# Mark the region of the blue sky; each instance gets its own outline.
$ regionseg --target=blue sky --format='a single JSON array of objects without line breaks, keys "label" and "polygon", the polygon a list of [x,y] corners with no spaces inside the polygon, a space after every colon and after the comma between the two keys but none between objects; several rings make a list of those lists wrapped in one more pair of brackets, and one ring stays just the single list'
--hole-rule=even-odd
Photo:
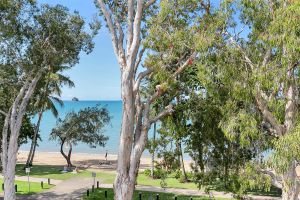
[{"label": "blue sky", "polygon": [[[109,33],[103,22],[102,27],[98,35],[94,38],[95,47],[92,53],[86,56],[83,52],[81,55],[80,63],[78,64],[66,73],[75,83],[75,88],[71,88],[63,87],[62,99],[67,100],[77,97],[81,100],[120,100],[120,71],[113,50]],[[97,11],[93,0],[37,0],[41,3],[47,3],[51,5],[61,4],[67,7],[72,11],[77,10],[84,19],[88,22],[92,21],[93,17]]]},{"label": "blue sky", "polygon": [[[87,55],[83,53],[81,55],[80,63],[78,64],[66,73],[75,82],[75,88],[71,88],[63,87],[62,100],[69,100],[75,97],[79,98],[81,100],[121,100],[120,75],[120,71],[114,53],[112,46],[110,34],[105,26],[105,22],[102,22],[102,27],[98,35],[94,38],[95,48],[91,54]],[[94,0],[38,0],[39,3],[47,3],[51,5],[61,4],[67,7],[72,11],[78,11],[88,24],[97,12],[97,9],[94,4]],[[246,29],[241,36],[245,38],[250,31]],[[242,28],[239,23],[236,29],[241,30]],[[213,3],[218,5],[219,0],[213,1]],[[237,19],[238,13],[236,16],[236,21]]]}]

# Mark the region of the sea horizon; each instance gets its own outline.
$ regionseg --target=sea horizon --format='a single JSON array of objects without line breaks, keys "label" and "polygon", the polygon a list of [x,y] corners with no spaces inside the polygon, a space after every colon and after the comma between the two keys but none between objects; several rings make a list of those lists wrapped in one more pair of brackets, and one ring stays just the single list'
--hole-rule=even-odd
[{"label": "sea horizon", "polygon": [[[68,112],[73,111],[78,111],[81,109],[98,105],[103,106],[107,108],[111,117],[111,122],[101,131],[104,135],[109,137],[105,147],[90,148],[87,144],[79,143],[73,147],[73,153],[103,153],[107,151],[110,153],[115,154],[118,152],[119,136],[121,127],[122,105],[122,100],[79,100],[80,101],[63,100],[64,104],[62,107],[57,104],[55,104],[57,108],[59,115],[56,119],[50,111],[44,112],[41,122],[40,131],[41,141],[38,141],[37,151],[48,152],[57,152],[61,149],[58,141],[49,140],[49,136],[52,129],[56,126],[56,122],[58,118],[63,118]],[[31,141],[32,140],[28,140],[28,143],[21,145],[20,150],[23,151],[27,151],[30,149]],[[37,118],[36,116],[32,118],[32,122],[36,124]]]}]

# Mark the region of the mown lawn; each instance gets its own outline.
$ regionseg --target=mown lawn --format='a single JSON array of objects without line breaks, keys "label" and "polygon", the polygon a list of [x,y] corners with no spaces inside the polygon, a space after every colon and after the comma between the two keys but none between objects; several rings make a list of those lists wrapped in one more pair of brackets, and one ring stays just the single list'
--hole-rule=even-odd
[{"label": "mown lawn", "polygon": [[[79,173],[76,174],[72,173],[62,173],[63,166],[43,165],[35,165],[31,167],[30,176],[35,177],[43,178],[47,178],[59,180],[64,180],[77,176],[87,176],[91,174],[92,173],[85,170],[84,170]],[[23,170],[24,165],[22,164],[18,164],[16,167],[16,175],[19,176],[27,176],[24,169]]]},{"label": "mown lawn", "polygon": [[[44,190],[49,189],[55,186],[53,185],[49,185],[46,183],[43,184],[43,189],[41,188],[41,184],[39,183],[34,182],[30,182],[30,193],[29,191],[28,182],[24,181],[15,181],[15,185],[17,185],[17,194],[33,194],[41,192]],[[0,191],[3,192],[2,189],[2,187],[3,179],[0,179],[0,184],[1,186]]]},{"label": "mown lawn", "polygon": [[[41,165],[34,165],[31,169],[30,176],[34,177],[47,178],[59,180],[65,180],[74,177],[78,176],[91,177],[91,170],[85,170],[79,171],[81,172],[77,174],[71,173],[61,173],[63,166]],[[176,179],[175,179],[173,175],[171,175],[165,180],[167,184],[167,187],[173,188],[192,189],[197,189],[197,186],[193,183],[181,183]],[[159,179],[154,179],[150,178],[142,173],[139,173],[138,177],[137,182],[140,185],[154,186],[158,187],[162,186],[160,184],[161,180]],[[101,182],[107,184],[111,184],[114,182],[115,176],[115,172],[107,171],[103,171],[101,172],[97,172],[97,178],[101,178]],[[21,176],[26,176],[24,169],[23,170],[24,165],[18,164],[16,170],[16,175]]]},{"label": "mown lawn", "polygon": [[[195,200],[211,200],[207,197],[201,196],[194,196],[178,195],[171,193],[159,193],[153,192],[139,191],[135,191],[133,200],[139,200],[139,193],[143,194],[142,195],[142,200],[155,199],[157,194],[159,195],[159,199],[162,200],[174,200],[176,195],[178,200],[190,200],[192,196],[192,199]],[[103,189],[102,188],[95,190],[95,192],[94,193],[90,193],[90,195],[88,198],[85,193],[82,198],[85,200],[113,200],[113,190],[111,189]],[[231,198],[232,199],[224,198],[215,198],[215,200],[234,200]],[[105,191],[107,191],[107,199],[105,199]]]}]

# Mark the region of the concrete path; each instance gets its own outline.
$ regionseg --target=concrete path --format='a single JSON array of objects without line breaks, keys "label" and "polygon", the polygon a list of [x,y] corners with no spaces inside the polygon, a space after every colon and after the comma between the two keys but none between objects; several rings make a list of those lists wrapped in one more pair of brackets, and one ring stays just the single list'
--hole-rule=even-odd
[{"label": "concrete path", "polygon": [[[169,188],[163,189],[159,187],[137,185],[136,188],[137,190],[155,192],[170,193],[186,195],[197,196],[208,196],[208,194],[203,191],[188,189]],[[279,200],[282,198],[276,197],[262,196],[250,195],[248,196],[255,200]],[[231,193],[217,192],[212,192],[212,194],[214,197],[225,198],[232,198],[232,194]],[[100,187],[103,188],[111,188],[114,186],[111,184],[101,184]]]},{"label": "concrete path", "polygon": [[[29,177],[30,182],[36,182],[40,183],[42,181],[45,183],[49,182],[48,181],[48,179],[47,178],[43,178]],[[15,180],[22,181],[28,181],[28,177],[26,176],[15,176]],[[64,181],[62,180],[58,180],[50,179],[50,183],[54,185],[58,185],[60,183]],[[1,174],[0,176],[1,180],[3,177]]]},{"label": "concrete path", "polygon": [[[30,195],[30,196],[26,195],[22,196],[18,195],[17,199],[20,200],[49,200],[53,199],[58,200],[74,200],[81,199],[82,195],[86,192],[87,189],[90,189],[93,184],[93,178],[75,177],[61,182],[54,187],[50,189],[34,195]],[[96,181],[99,180],[100,179],[96,179]]]},{"label": "concrete path", "polygon": [[[18,195],[17,200],[49,200],[53,199],[58,200],[77,200],[81,199],[82,195],[88,190],[86,189],[90,189],[94,182],[93,178],[75,177],[64,181],[60,180],[51,180],[51,183],[57,185],[49,190],[46,190],[41,193],[36,194],[32,195]],[[138,185],[136,188],[137,190],[155,192],[161,192],[178,194],[191,195],[208,196],[205,192],[197,190],[169,188],[163,189],[159,187],[149,186],[144,186]],[[280,200],[281,198],[276,197],[258,196],[251,195],[250,197],[254,200]],[[212,192],[214,197],[233,198],[231,193],[217,192]],[[100,182],[100,188],[111,188],[114,186],[111,184],[101,184],[101,180],[98,178],[95,180]],[[47,182],[47,179],[41,178],[36,178],[32,177],[29,181],[36,182],[40,182],[42,181]],[[27,181],[27,177],[22,177],[16,176],[16,180]]]}]

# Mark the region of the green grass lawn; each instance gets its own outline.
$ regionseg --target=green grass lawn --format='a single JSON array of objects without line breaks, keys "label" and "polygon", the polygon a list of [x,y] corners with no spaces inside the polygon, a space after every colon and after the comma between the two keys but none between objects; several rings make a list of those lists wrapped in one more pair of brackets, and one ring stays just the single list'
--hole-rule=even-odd
[{"label": "green grass lawn", "polygon": [[[77,174],[71,173],[61,173],[61,171],[63,168],[63,166],[42,165],[35,165],[31,168],[30,175],[30,176],[35,177],[43,178],[47,178],[59,180],[64,180],[77,176],[86,176],[90,175],[91,172],[84,170],[81,172]],[[21,176],[27,176],[24,169],[23,170],[24,165],[22,164],[18,164],[16,167],[16,175]]]},{"label": "green grass lawn", "polygon": [[[46,183],[43,184],[44,188],[42,190],[40,183],[30,182],[30,193],[29,191],[28,182],[24,181],[15,181],[15,185],[17,185],[17,194],[33,194],[41,192],[44,190],[49,189],[55,186],[53,185],[49,185]],[[3,179],[0,179],[0,185],[2,185],[3,181]],[[2,186],[0,189],[1,193],[2,191]]]},{"label": "green grass lawn", "polygon": [[[192,199],[195,200],[209,200],[209,198],[208,197],[194,196],[178,195],[170,193],[157,193],[142,191],[135,191],[133,200],[139,200],[139,193],[143,194],[142,195],[142,200],[155,199],[156,199],[156,195],[159,194],[159,199],[164,200],[174,200],[176,195],[178,198],[178,200],[190,200],[192,196]],[[108,191],[107,192],[108,197],[107,200],[113,200],[113,190],[111,189],[98,189],[93,193],[90,193],[90,195],[88,198],[85,193],[83,196],[83,199],[86,200],[104,200],[105,198],[105,190]],[[229,200],[231,199],[225,198],[214,198],[217,200]],[[152,198],[149,197],[153,196],[152,197]]]},{"label": "green grass lawn", "polygon": [[[91,177],[91,170],[84,170],[77,174],[69,173],[61,173],[63,166],[40,165],[34,165],[31,169],[30,176],[34,177],[47,178],[61,180],[65,180],[74,177],[78,176]],[[167,187],[175,188],[192,189],[197,189],[197,186],[193,183],[181,183],[171,175],[166,179]],[[162,182],[158,179],[153,179],[149,177],[140,172],[137,181],[139,185],[143,185],[160,187],[160,182]],[[115,176],[115,172],[108,171],[105,171],[101,172],[97,172],[97,178],[101,178],[102,182],[103,183],[107,184],[111,184],[114,182]],[[21,176],[26,176],[26,174],[24,170],[23,169],[24,165],[18,164],[16,170],[16,175]]]},{"label": "green grass lawn", "polygon": [[[67,173],[61,173],[63,166],[40,165],[36,165],[31,168],[30,176],[34,177],[47,178],[61,180],[65,180],[74,177],[82,176],[83,177],[91,177],[92,170],[82,170],[79,174]],[[181,183],[176,179],[174,174],[170,174],[166,180],[165,180],[167,184],[166,188],[196,189],[194,190],[198,189],[196,184],[192,183]],[[137,183],[138,185],[142,185],[160,187],[161,179],[153,179],[147,176],[142,172],[138,174]],[[97,173],[97,178],[101,179],[101,182],[105,184],[112,184],[114,181],[116,172],[111,171],[102,171]],[[254,191],[250,191],[249,194],[261,195],[276,196],[280,196],[280,192],[273,190],[268,192]],[[23,165],[18,164],[16,170],[16,174],[19,176],[26,176],[25,172],[23,169]],[[212,190],[217,191],[223,191],[223,188],[217,187],[212,187]]]}]

